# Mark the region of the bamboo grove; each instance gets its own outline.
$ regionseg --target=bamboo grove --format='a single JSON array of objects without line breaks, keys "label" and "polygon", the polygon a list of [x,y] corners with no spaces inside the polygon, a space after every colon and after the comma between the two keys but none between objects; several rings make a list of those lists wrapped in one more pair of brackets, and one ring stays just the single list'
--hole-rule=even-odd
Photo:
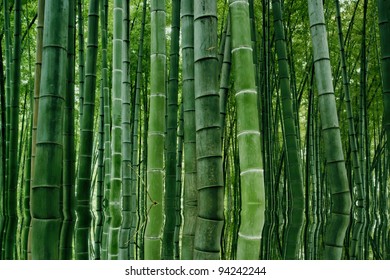
[{"label": "bamboo grove", "polygon": [[390,0],[297,0],[293,1],[273,0],[37,0],[1,0],[0,33],[0,259],[152,260],[189,259],[304,259],[390,259],[389,191],[390,109]]}]

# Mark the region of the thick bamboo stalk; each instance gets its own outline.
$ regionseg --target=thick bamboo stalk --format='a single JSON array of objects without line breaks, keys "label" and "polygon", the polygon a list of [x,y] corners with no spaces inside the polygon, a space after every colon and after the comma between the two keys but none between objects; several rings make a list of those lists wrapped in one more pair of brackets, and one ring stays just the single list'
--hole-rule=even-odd
[{"label": "thick bamboo stalk", "polygon": [[196,117],[195,121],[196,127],[196,143],[198,204],[198,211],[196,223],[194,245],[194,259],[220,259],[221,243],[221,238],[224,221],[223,212],[224,191],[223,184],[222,159],[222,150],[220,120],[218,85],[218,60],[217,53],[218,49],[217,30],[217,1],[199,0],[201,1],[194,1],[194,65],[195,103]]},{"label": "thick bamboo stalk", "polygon": [[317,84],[319,108],[321,117],[321,123],[326,163],[327,177],[327,183],[330,193],[332,206],[330,210],[330,215],[325,228],[324,244],[325,248],[322,257],[324,259],[342,259],[343,244],[346,232],[350,219],[351,201],[341,139],[332,79],[326,30],[323,9],[323,5],[321,0],[309,0],[309,9],[310,27],[312,39],[314,64]]},{"label": "thick bamboo stalk", "polygon": [[[69,8],[67,1],[45,0],[45,18],[43,40],[42,75],[41,82],[37,131],[36,154],[35,160],[40,163],[35,166],[33,184],[31,192],[31,212],[32,216],[31,243],[32,259],[59,259],[59,240],[61,224],[60,202],[62,178],[63,134],[63,121],[65,100],[64,95],[66,88],[67,45]],[[58,68],[53,72],[53,64]],[[65,22],[58,21],[62,18]]]}]

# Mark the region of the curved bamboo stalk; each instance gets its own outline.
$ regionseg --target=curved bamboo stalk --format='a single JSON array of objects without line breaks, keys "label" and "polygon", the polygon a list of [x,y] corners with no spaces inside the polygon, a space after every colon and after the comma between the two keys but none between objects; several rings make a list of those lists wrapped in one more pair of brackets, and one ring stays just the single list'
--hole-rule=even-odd
[{"label": "curved bamboo stalk", "polygon": [[350,219],[351,200],[350,195],[341,139],[332,79],[327,38],[323,9],[323,5],[321,0],[308,0],[309,9],[310,27],[313,46],[313,54],[317,85],[319,107],[321,118],[322,133],[324,141],[324,151],[326,160],[327,180],[331,196],[331,200],[332,206],[330,210],[330,216],[326,224],[324,240],[325,249],[322,258],[325,259],[341,259],[344,239]]},{"label": "curved bamboo stalk", "polygon": [[285,232],[284,259],[298,259],[302,244],[302,231],[304,223],[304,213],[305,209],[304,200],[304,194],[302,168],[301,159],[299,153],[300,152],[297,134],[297,129],[295,124],[297,121],[294,114],[292,95],[290,91],[290,77],[285,38],[282,17],[282,12],[280,0],[272,0],[272,9],[274,17],[275,39],[276,49],[278,58],[279,72],[279,78],[281,94],[282,112],[286,153],[289,187],[289,202],[287,227]]},{"label": "curved bamboo stalk", "polygon": [[346,58],[344,44],[344,39],[342,30],[342,26],[339,0],[335,0],[336,10],[336,19],[338,28],[341,62],[343,81],[343,88],[344,92],[348,123],[350,149],[352,154],[352,162],[354,183],[356,191],[353,192],[354,207],[354,213],[356,210],[356,215],[354,215],[354,223],[352,227],[352,235],[349,254],[351,259],[357,259],[358,255],[358,248],[361,241],[360,237],[364,219],[363,196],[362,180],[359,162],[359,154],[357,148],[357,143],[353,112],[350,95],[350,83],[346,63]]}]

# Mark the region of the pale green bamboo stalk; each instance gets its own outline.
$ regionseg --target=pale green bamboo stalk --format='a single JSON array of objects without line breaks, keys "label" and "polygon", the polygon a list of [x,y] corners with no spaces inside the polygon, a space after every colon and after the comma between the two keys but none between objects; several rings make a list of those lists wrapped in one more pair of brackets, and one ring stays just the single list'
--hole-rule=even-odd
[{"label": "pale green bamboo stalk", "polygon": [[260,247],[262,231],[264,223],[265,198],[264,189],[264,173],[261,152],[261,143],[258,118],[257,95],[255,79],[249,16],[249,4],[247,0],[230,0],[231,31],[232,65],[234,80],[237,109],[237,134],[239,151],[241,190],[241,199],[240,226],[238,234],[237,253],[237,259],[258,259],[260,255]]}]

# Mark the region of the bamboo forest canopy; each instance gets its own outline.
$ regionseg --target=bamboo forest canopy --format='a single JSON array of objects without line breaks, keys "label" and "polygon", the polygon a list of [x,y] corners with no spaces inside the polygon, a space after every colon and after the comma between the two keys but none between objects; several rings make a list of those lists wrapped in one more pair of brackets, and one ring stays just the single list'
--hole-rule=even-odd
[{"label": "bamboo forest canopy", "polygon": [[1,0],[0,37],[0,259],[106,259],[110,260],[193,259],[299,259],[390,259],[389,191],[390,111],[390,1],[384,0],[170,0],[37,0]]}]

